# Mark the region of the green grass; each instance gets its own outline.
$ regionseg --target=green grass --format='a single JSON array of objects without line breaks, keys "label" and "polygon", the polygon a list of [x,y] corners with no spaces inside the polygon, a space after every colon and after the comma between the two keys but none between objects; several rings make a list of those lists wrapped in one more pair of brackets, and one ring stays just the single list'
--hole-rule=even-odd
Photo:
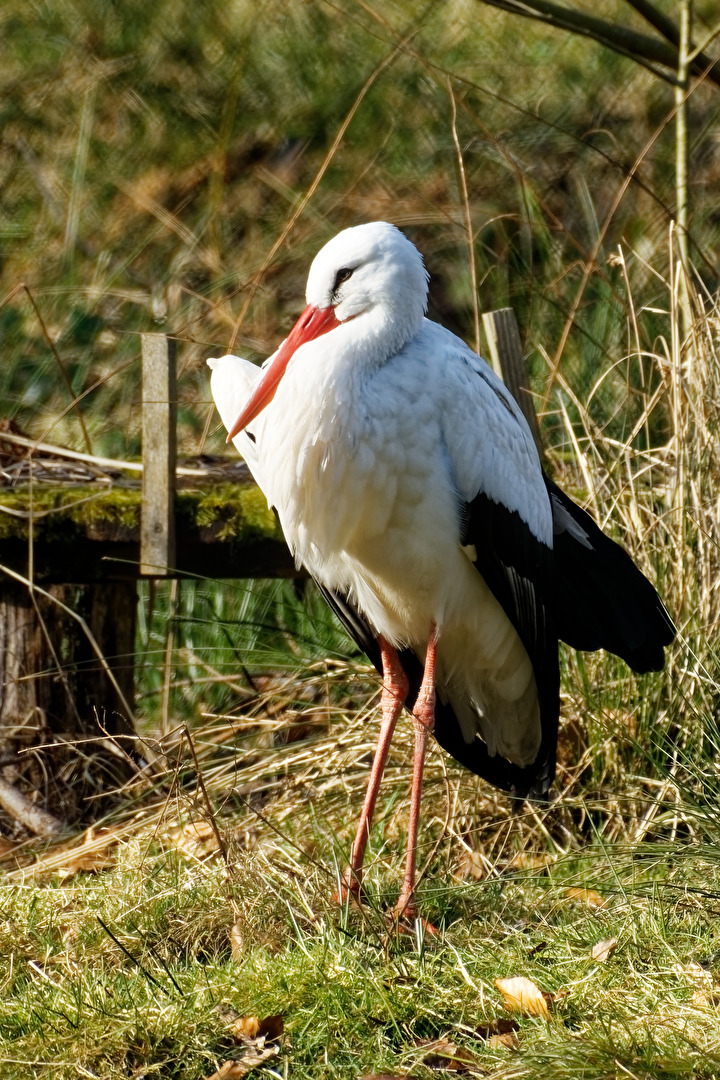
[{"label": "green grass", "polygon": [[[308,806],[297,812],[294,836],[314,845],[312,861],[277,835],[240,851],[234,817],[220,820],[230,854],[230,868],[211,856],[200,862],[179,850],[169,830],[149,830],[117,845],[115,866],[102,872],[39,884],[18,878],[0,889],[3,992],[0,1013],[2,1077],[117,1077],[155,1075],[192,1080],[210,1075],[220,1063],[244,1053],[229,1031],[226,1015],[284,1016],[284,1037],[266,1075],[351,1078],[374,1071],[429,1076],[425,1041],[444,1037],[473,1054],[480,1075],[587,1080],[629,1076],[646,1078],[715,1077],[720,1069],[720,1021],[715,975],[718,971],[720,878],[715,850],[693,851],[687,845],[651,844],[632,852],[595,845],[581,857],[560,859],[541,871],[499,873],[479,882],[455,879],[435,863],[421,890],[421,909],[438,926],[438,936],[396,935],[381,914],[397,890],[398,847],[380,841],[374,852],[364,913],[340,910],[327,898],[345,841],[329,848],[316,833]],[[507,1015],[494,980],[523,974],[555,997],[550,1019],[517,1016],[517,1048],[490,1047],[481,1036],[488,1024]],[[567,896],[574,887],[597,889],[606,904],[595,908]],[[590,958],[594,944],[617,937],[616,949],[605,963]],[[232,953],[229,933],[237,922]]]},{"label": "green grass", "polygon": [[[457,102],[457,135],[464,154],[482,307],[515,306],[537,389],[546,377],[545,355],[561,350],[561,369],[581,394],[591,386],[598,366],[617,362],[627,349],[628,308],[621,268],[613,262],[622,243],[632,268],[642,346],[651,349],[656,336],[657,276],[668,264],[667,238],[674,200],[673,89],[630,61],[596,45],[474,3],[429,4],[420,19],[416,5],[403,1],[376,10],[353,3],[267,2],[259,19],[255,4],[161,0],[150,8],[72,0],[36,5],[30,19],[19,0],[7,0],[0,16],[6,55],[0,80],[3,139],[0,149],[0,327],[5,345],[0,390],[7,412],[28,432],[86,449],[78,418],[81,409],[93,449],[115,457],[139,454],[139,331],[165,329],[179,339],[179,438],[182,451],[221,446],[221,437],[203,434],[210,410],[205,361],[237,336],[237,350],[263,358],[273,350],[301,308],[304,281],[311,256],[340,227],[385,216],[405,228],[425,253],[432,276],[432,312],[466,337],[472,336],[472,298],[448,79]],[[717,273],[717,92],[699,85],[690,103],[693,256],[709,287]],[[334,155],[329,149],[367,79],[410,29],[414,54],[399,55],[370,88]],[[268,267],[258,273],[325,162],[322,182]],[[626,2],[603,0],[602,15],[648,29]],[[713,4],[696,4],[697,35],[705,39],[713,30]],[[636,176],[611,214],[612,200],[637,161]],[[606,410],[613,413],[620,387],[608,380]],[[48,332],[46,336],[22,283],[28,286]],[[560,346],[573,305],[577,307],[568,341]],[[555,419],[547,416],[546,435],[557,438]],[[47,341],[55,343],[64,375]]]}]

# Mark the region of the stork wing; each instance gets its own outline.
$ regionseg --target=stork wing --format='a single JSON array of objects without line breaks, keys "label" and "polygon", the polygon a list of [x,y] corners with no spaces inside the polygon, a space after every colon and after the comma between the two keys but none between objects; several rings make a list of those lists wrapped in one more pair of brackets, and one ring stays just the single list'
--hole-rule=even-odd
[{"label": "stork wing", "polygon": [[[261,368],[243,358],[228,354],[220,358],[206,360],[212,371],[211,380],[211,392],[224,426],[230,430],[250,396],[261,374]],[[236,448],[248,465],[258,486],[265,492],[260,461],[252,426],[240,433],[232,441]],[[262,422],[260,416],[256,423]]]},{"label": "stork wing", "polygon": [[436,728],[436,739],[458,760],[496,785],[519,794],[545,795],[554,775],[559,706],[559,677],[554,605],[553,538],[551,507],[535,445],[522,413],[505,386],[478,356],[460,347],[453,336],[454,349],[450,361],[450,395],[443,432],[461,504],[461,543],[512,623],[527,652],[533,668],[540,706],[541,742],[536,760],[527,767],[518,767],[498,755],[490,757],[484,744],[478,739],[468,745],[463,739],[456,720],[446,715]]},{"label": "stork wing", "polygon": [[554,539],[554,588],[558,634],[561,639],[576,649],[593,650],[604,648],[618,655],[637,672],[660,671],[664,664],[664,647],[674,639],[676,631],[672,621],[654,588],[623,548],[604,534],[590,517],[550,480],[544,478],[552,504]]}]

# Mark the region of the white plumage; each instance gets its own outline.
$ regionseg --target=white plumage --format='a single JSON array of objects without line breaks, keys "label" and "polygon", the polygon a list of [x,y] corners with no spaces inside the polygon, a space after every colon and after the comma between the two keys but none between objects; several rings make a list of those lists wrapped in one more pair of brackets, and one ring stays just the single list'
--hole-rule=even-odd
[{"label": "white plumage", "polygon": [[[535,447],[517,405],[491,369],[452,334],[423,317],[427,293],[426,276],[417,250],[393,227],[379,224],[345,231],[327,245],[313,263],[308,282],[307,303],[321,309],[329,307],[338,266],[359,265],[342,290],[351,294],[334,307],[338,318],[348,309],[350,321],[296,349],[271,402],[252,424],[255,444],[246,435],[238,446],[279,518],[294,558],[327,587],[348,594],[376,631],[397,648],[411,647],[422,660],[432,624],[438,628],[437,685],[441,697],[455,708],[468,743],[479,730],[489,749],[524,767],[534,760],[540,743],[540,720],[531,662],[506,614],[461,548],[462,505],[480,492],[518,512],[537,539],[552,543],[552,518]],[[212,391],[228,428],[259,379],[259,368],[235,356],[213,361]]]},{"label": "white plumage", "polygon": [[322,586],[340,614],[351,612],[350,627],[365,646],[374,639],[424,663],[430,641],[437,652],[434,679],[440,700],[437,738],[470,767],[488,776],[492,758],[502,759],[507,773],[489,777],[507,789],[546,788],[552,775],[557,714],[557,635],[554,629],[553,534],[576,546],[589,542],[584,513],[545,480],[528,427],[516,403],[493,371],[457,337],[426,319],[427,275],[417,249],[391,224],[372,223],[343,231],[316,256],[308,277],[306,313],[263,370],[233,355],[211,361],[213,394],[223,420],[279,518],[294,556]]}]

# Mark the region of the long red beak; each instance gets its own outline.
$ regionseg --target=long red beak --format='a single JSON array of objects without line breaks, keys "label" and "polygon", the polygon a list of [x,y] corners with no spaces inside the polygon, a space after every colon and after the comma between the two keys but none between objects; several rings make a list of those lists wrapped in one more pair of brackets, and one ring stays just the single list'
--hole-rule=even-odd
[{"label": "long red beak", "polygon": [[280,381],[292,356],[299,346],[324,334],[340,324],[336,318],[333,306],[322,309],[309,305],[301,315],[275,357],[262,376],[254,392],[227,436],[228,442],[240,432],[272,401]]}]

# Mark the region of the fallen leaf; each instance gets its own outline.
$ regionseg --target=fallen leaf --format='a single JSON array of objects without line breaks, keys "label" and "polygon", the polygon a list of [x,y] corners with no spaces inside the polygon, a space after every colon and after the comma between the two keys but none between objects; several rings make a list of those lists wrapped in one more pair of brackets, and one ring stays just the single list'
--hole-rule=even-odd
[{"label": "fallen leaf", "polygon": [[695,990],[690,1001],[695,1007],[704,1008],[715,1007],[720,1004],[720,991],[706,988],[700,988]]},{"label": "fallen leaf", "polygon": [[278,1040],[282,1035],[284,1031],[284,1021],[283,1014],[274,1014],[261,1020],[257,1038],[263,1038],[269,1042]]},{"label": "fallen leaf", "polygon": [[217,1071],[205,1079],[207,1080],[242,1080],[248,1073],[279,1053],[279,1049],[276,1045],[264,1048],[249,1047],[240,1058],[225,1061]]},{"label": "fallen leaf", "polygon": [[684,964],[678,963],[673,966],[673,971],[677,976],[687,978],[708,987],[712,986],[714,982],[714,977],[711,971],[704,967],[696,961],[690,961]]},{"label": "fallen leaf", "polygon": [[540,990],[536,984],[525,976],[515,977],[495,980],[495,985],[501,992],[505,1008],[512,1012],[518,1012],[524,1015],[539,1016],[546,1020],[550,1020],[549,1006],[552,1002],[554,996]]},{"label": "fallen leaf", "polygon": [[424,1064],[430,1069],[452,1071],[459,1073],[476,1073],[485,1074],[485,1070],[477,1057],[465,1048],[459,1046],[444,1038],[433,1040],[421,1041],[418,1046],[424,1048],[426,1052],[422,1059]]},{"label": "fallen leaf", "polygon": [[252,1040],[257,1037],[260,1027],[260,1021],[258,1017],[254,1016],[240,1016],[228,1025],[229,1030],[234,1037],[246,1040]]},{"label": "fallen leaf", "polygon": [[553,855],[546,853],[535,853],[526,851],[522,851],[515,854],[509,861],[507,865],[509,869],[528,870],[545,868],[556,859]]},{"label": "fallen leaf", "polygon": [[482,852],[474,850],[465,850],[459,860],[457,874],[459,877],[478,881],[483,880],[488,875],[488,861],[486,856]]},{"label": "fallen leaf", "polygon": [[569,888],[565,894],[568,899],[584,904],[589,907],[600,908],[607,906],[607,902],[597,891],[583,888]]},{"label": "fallen leaf", "polygon": [[608,938],[597,942],[592,948],[590,954],[592,959],[602,963],[606,962],[615,950],[618,942],[618,938]]},{"label": "fallen leaf", "polygon": [[407,1074],[388,1074],[385,1073],[381,1074],[365,1074],[357,1078],[357,1080],[412,1080],[414,1079]]},{"label": "fallen leaf", "polygon": [[515,1032],[508,1032],[503,1034],[497,1034],[490,1037],[487,1041],[488,1048],[500,1048],[515,1049],[519,1044],[519,1035]]},{"label": "fallen leaf", "polygon": [[97,829],[90,827],[83,836],[83,842],[70,847],[63,855],[62,863],[57,870],[57,875],[63,883],[81,872],[94,873],[101,871],[114,864],[116,856],[116,849],[118,842],[117,834],[111,829]]},{"label": "fallen leaf", "polygon": [[276,1014],[262,1019],[252,1015],[228,1017],[227,1022],[228,1030],[239,1041],[257,1043],[260,1048],[267,1042],[277,1041],[283,1033],[284,1029],[283,1014]]},{"label": "fallen leaf", "polygon": [[171,838],[182,853],[194,859],[205,859],[219,851],[219,847],[216,834],[211,823],[204,820],[195,820],[187,822],[182,828],[171,830]]}]

